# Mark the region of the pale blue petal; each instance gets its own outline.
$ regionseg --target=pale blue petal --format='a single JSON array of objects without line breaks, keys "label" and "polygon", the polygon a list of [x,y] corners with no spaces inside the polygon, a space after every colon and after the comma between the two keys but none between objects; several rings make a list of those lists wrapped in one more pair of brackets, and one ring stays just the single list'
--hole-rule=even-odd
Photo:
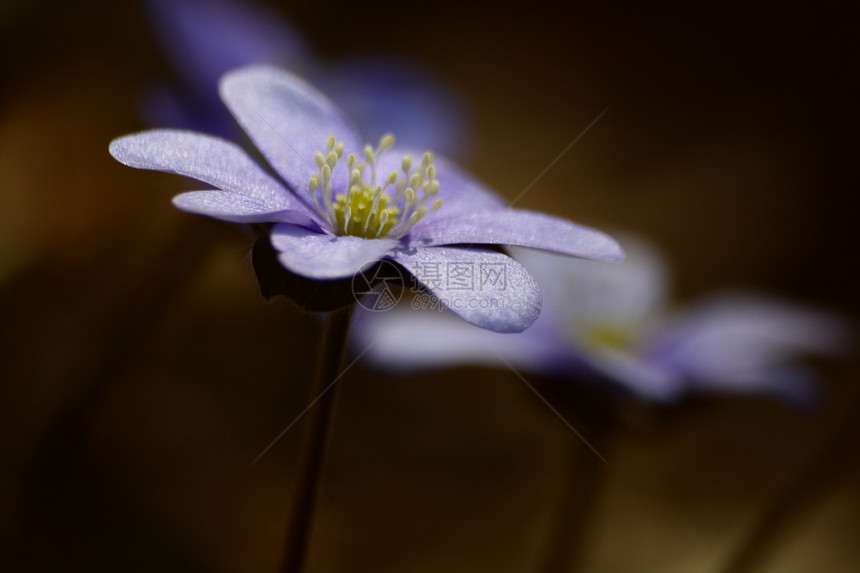
[{"label": "pale blue petal", "polygon": [[498,332],[521,332],[530,326],[539,316],[541,305],[540,288],[523,267],[507,256],[493,251],[471,248],[434,247],[430,248],[406,249],[398,248],[388,256],[405,268],[434,296],[423,295],[428,307],[447,308],[471,324]]},{"label": "pale blue petal", "polygon": [[[250,66],[230,72],[223,77],[220,83],[220,95],[227,106],[275,170],[295,192],[310,200],[307,188],[310,177],[318,171],[314,158],[316,152],[325,152],[325,142],[331,134],[345,145],[345,154],[354,153],[363,158],[363,145],[356,130],[343,116],[338,108],[322,94],[299,77],[279,69],[267,66]],[[333,172],[334,192],[345,190],[348,179],[345,155]]]},{"label": "pale blue petal", "polygon": [[418,310],[411,308],[411,303],[422,300],[404,297],[394,309],[376,312],[364,311],[356,314],[353,323],[356,337],[369,348],[366,356],[381,367],[401,371],[471,365],[506,367],[512,366],[522,372],[552,375],[564,370],[570,361],[568,347],[558,344],[560,340],[546,325],[542,315],[525,332],[513,334],[492,332],[469,325],[456,315],[446,309]]},{"label": "pale blue petal", "polygon": [[[115,139],[110,145],[110,152],[115,159],[128,166],[185,175],[251,200],[255,203],[269,206],[273,211],[291,209],[310,215],[309,210],[281,184],[262,169],[237,145],[219,138],[191,132],[175,130],[151,130]],[[240,207],[240,212],[245,212],[246,207]]]},{"label": "pale blue petal", "polygon": [[476,211],[454,217],[439,216],[433,219],[431,215],[426,222],[415,226],[408,236],[410,246],[426,246],[460,244],[499,244],[535,248],[571,256],[607,262],[618,262],[624,259],[624,251],[616,241],[602,232],[549,215],[521,210],[505,209],[498,211]]},{"label": "pale blue petal", "polygon": [[275,223],[280,222],[291,223],[318,230],[320,229],[319,225],[302,211],[290,209],[276,203],[267,203],[259,199],[235,193],[220,191],[195,191],[181,194],[173,198],[173,203],[177,208],[190,213],[204,215],[218,219],[236,223]]},{"label": "pale blue petal", "polygon": [[630,352],[618,351],[607,348],[588,348],[575,353],[579,361],[601,375],[626,388],[643,399],[664,402],[675,400],[685,391],[684,379],[677,373],[658,364],[651,363]]},{"label": "pale blue petal", "polygon": [[850,333],[845,321],[833,315],[765,297],[740,294],[716,295],[700,303],[668,324],[663,334],[654,341],[650,353],[654,360],[691,378],[714,380],[734,377],[738,372],[747,376],[756,369],[769,368],[807,353],[832,355],[844,352],[850,339]]},{"label": "pale blue petal", "polygon": [[307,278],[323,280],[349,278],[365,267],[383,258],[391,249],[397,245],[397,241],[389,239],[366,239],[354,236],[337,236],[329,234],[323,234],[298,226],[287,224],[278,224],[273,227],[270,237],[273,247],[279,252],[278,259],[288,270]]},{"label": "pale blue petal", "polygon": [[620,240],[628,256],[619,264],[608,264],[532,249],[512,247],[508,252],[523,265],[541,286],[544,299],[544,307],[568,327],[568,334],[571,339],[589,338],[588,328],[602,324],[622,329],[632,334],[650,330],[655,317],[662,315],[668,302],[669,282],[665,263],[659,252],[641,239],[621,235]]}]

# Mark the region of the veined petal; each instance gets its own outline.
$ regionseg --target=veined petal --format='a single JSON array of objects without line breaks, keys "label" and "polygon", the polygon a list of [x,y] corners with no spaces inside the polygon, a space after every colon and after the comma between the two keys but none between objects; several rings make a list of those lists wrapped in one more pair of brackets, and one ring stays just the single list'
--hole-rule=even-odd
[{"label": "veined petal", "polygon": [[290,224],[278,224],[273,227],[270,237],[272,245],[279,253],[279,261],[292,272],[313,279],[325,280],[349,278],[366,266],[380,260],[396,245],[397,241],[390,239],[369,239],[353,236],[339,236],[319,233],[308,229]]},{"label": "veined petal", "polygon": [[480,327],[499,332],[521,332],[530,326],[539,316],[542,301],[539,287],[525,269],[508,256],[492,251],[473,248],[435,247],[411,249],[399,248],[390,253],[389,257],[407,269],[436,299],[425,299],[430,307],[447,308],[468,322]]},{"label": "veined petal", "polygon": [[[222,78],[219,86],[222,99],[277,173],[298,193],[306,193],[309,178],[318,170],[314,158],[316,153],[324,149],[327,138],[333,134],[344,144],[346,153],[360,154],[363,147],[356,130],[342,115],[339,109],[321,93],[300,78],[282,70],[267,66],[249,66],[228,73]],[[345,159],[333,171],[332,175],[335,191],[345,189],[348,179]]]},{"label": "veined petal", "polygon": [[273,223],[278,222],[291,223],[314,229],[320,229],[319,225],[302,210],[284,209],[283,205],[236,193],[212,190],[214,191],[197,191],[189,192],[178,195],[173,198],[173,204],[178,208],[186,212],[203,215],[226,221],[238,223]]},{"label": "veined petal", "polygon": [[624,259],[624,251],[616,241],[602,232],[553,216],[524,210],[506,209],[498,211],[477,211],[452,217],[429,218],[424,224],[416,226],[409,234],[410,246],[425,246],[459,244],[499,244],[535,248],[577,257],[608,262],[619,262]]},{"label": "veined petal", "polygon": [[237,145],[219,138],[182,130],[151,130],[114,139],[109,149],[112,156],[123,164],[133,167],[185,175],[214,186],[221,190],[236,193],[263,205],[267,205],[273,210],[293,209],[309,214],[309,210],[283,186],[258,165]]}]

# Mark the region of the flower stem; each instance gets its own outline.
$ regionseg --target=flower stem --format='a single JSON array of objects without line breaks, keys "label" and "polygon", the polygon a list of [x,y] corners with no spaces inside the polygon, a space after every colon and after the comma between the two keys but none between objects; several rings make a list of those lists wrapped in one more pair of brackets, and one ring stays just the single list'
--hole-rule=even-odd
[{"label": "flower stem", "polygon": [[860,425],[860,392],[854,390],[851,396],[843,399],[843,406],[835,416],[836,420],[830,426],[818,449],[786,489],[777,496],[758,518],[752,529],[721,570],[724,573],[747,573],[760,570],[765,566],[767,559],[772,557],[781,542],[785,542],[792,528],[803,522],[805,516],[822,498],[837,487],[839,479],[852,468],[849,452],[856,452]]},{"label": "flower stem", "polygon": [[[563,483],[559,502],[552,517],[550,531],[536,569],[537,573],[569,573],[583,571],[585,564],[589,525],[593,522],[592,515],[609,466],[576,436],[571,436],[567,449],[567,474]],[[568,409],[572,422],[577,425],[591,446],[603,454],[608,445],[615,426],[616,419],[612,407],[601,398],[587,401],[591,408],[590,412],[577,408],[576,416]]]},{"label": "flower stem", "polygon": [[302,573],[306,562],[313,516],[320,487],[322,468],[328,444],[336,395],[336,381],[340,374],[349,324],[353,307],[348,307],[332,311],[329,315],[324,335],[317,372],[311,391],[311,399],[317,402],[309,411],[308,435],[298,470],[298,482],[288,523],[283,562],[280,571],[284,573]]}]

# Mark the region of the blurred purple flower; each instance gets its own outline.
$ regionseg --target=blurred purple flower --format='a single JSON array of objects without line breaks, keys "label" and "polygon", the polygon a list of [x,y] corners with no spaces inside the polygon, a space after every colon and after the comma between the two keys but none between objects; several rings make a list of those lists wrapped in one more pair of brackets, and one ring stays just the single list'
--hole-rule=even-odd
[{"label": "blurred purple flower", "polygon": [[355,56],[333,63],[323,63],[316,58],[300,32],[278,13],[264,6],[237,0],[143,0],[163,50],[179,79],[177,87],[164,82],[151,84],[142,104],[150,125],[199,130],[227,137],[235,136],[235,125],[216,96],[219,77],[230,70],[252,64],[270,64],[293,71],[317,86],[340,106],[370,141],[377,141],[385,132],[395,132],[402,143],[421,148],[430,148],[449,155],[460,155],[468,146],[468,118],[455,91],[418,63],[392,55]]},{"label": "blurred purple flower", "polygon": [[541,284],[545,305],[540,317],[527,332],[519,334],[477,333],[445,313],[411,310],[404,304],[388,312],[364,313],[355,322],[363,339],[376,340],[367,356],[382,366],[400,371],[467,364],[509,366],[540,375],[575,380],[605,379],[641,398],[663,402],[675,400],[688,390],[775,394],[806,404],[819,393],[814,376],[795,360],[803,353],[837,354],[844,351],[849,337],[846,323],[835,316],[763,296],[737,292],[711,296],[678,313],[667,310],[668,282],[663,262],[654,249],[639,240],[624,240],[628,256],[622,265],[600,265],[545,253],[514,250],[514,254]]},{"label": "blurred purple flower", "polygon": [[[376,148],[363,144],[358,132],[329,100],[298,77],[268,66],[252,66],[227,73],[219,84],[222,99],[281,180],[270,175],[235,144],[212,136],[177,130],[154,130],[119,138],[110,144],[110,153],[125,165],[186,175],[209,184],[218,190],[186,192],[174,198],[174,205],[183,210],[237,223],[273,223],[270,239],[282,265],[295,274],[315,280],[347,279],[372,263],[385,259],[398,263],[442,301],[464,300],[453,312],[477,326],[501,332],[520,332],[533,323],[541,309],[540,289],[524,268],[505,255],[491,249],[451,245],[512,245],[543,249],[578,257],[617,262],[625,257],[618,243],[602,233],[549,215],[507,208],[501,198],[450,163],[429,153],[411,155],[407,149],[392,149],[394,136],[384,136]],[[433,264],[503,265],[506,278],[505,288],[487,292],[478,285],[453,284],[422,278],[422,269]],[[480,304],[492,297],[494,305]]]}]

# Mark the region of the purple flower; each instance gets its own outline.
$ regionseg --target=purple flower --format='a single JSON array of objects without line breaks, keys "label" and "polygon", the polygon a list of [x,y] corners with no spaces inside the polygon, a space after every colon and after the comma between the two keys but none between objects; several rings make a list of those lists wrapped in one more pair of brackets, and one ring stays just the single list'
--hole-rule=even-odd
[{"label": "purple flower", "polygon": [[668,289],[664,263],[656,252],[643,242],[624,240],[628,256],[622,265],[600,265],[538,252],[516,251],[515,255],[542,285],[545,309],[529,330],[520,334],[480,333],[455,320],[447,313],[408,310],[405,304],[392,311],[362,314],[356,322],[363,339],[375,340],[368,355],[380,365],[399,370],[467,364],[508,365],[534,374],[571,379],[604,379],[646,400],[673,401],[689,390],[774,393],[801,402],[808,402],[817,393],[813,375],[795,361],[803,353],[835,354],[845,349],[848,336],[846,324],[834,316],[764,296],[735,292],[710,296],[681,311],[670,312],[667,307]]},{"label": "purple flower", "polygon": [[[417,277],[426,289],[441,300],[470,301],[451,310],[476,326],[502,332],[521,332],[537,318],[541,304],[540,289],[524,268],[502,253],[476,245],[512,245],[543,249],[578,257],[617,262],[625,256],[617,242],[602,233],[549,215],[507,208],[503,200],[445,159],[394,147],[394,136],[385,135],[376,147],[363,144],[357,132],[330,101],[298,77],[268,66],[251,66],[226,74],[219,85],[222,99],[280,179],[264,170],[236,145],[216,137],[179,130],[154,130],[119,138],[111,143],[110,153],[125,165],[186,175],[209,184],[216,189],[184,193],[174,198],[174,205],[183,210],[237,223],[271,223],[270,240],[282,265],[294,274],[316,280],[346,279],[375,262],[389,259]],[[477,285],[448,284],[443,281],[421,280],[421,268],[432,264],[504,265],[506,288],[493,291],[494,305],[480,304],[490,296]]]},{"label": "purple flower", "polygon": [[462,111],[462,102],[453,90],[416,62],[388,55],[355,56],[331,63],[320,62],[301,33],[279,13],[265,6],[239,0],[142,0],[164,52],[176,72],[178,84],[157,83],[150,86],[142,104],[149,124],[186,129],[196,129],[228,137],[234,136],[235,125],[216,96],[218,80],[227,71],[251,64],[268,64],[291,70],[320,87],[356,122],[366,138],[376,141],[387,131],[393,131],[401,142],[447,153],[460,153],[467,147],[468,119]]}]

